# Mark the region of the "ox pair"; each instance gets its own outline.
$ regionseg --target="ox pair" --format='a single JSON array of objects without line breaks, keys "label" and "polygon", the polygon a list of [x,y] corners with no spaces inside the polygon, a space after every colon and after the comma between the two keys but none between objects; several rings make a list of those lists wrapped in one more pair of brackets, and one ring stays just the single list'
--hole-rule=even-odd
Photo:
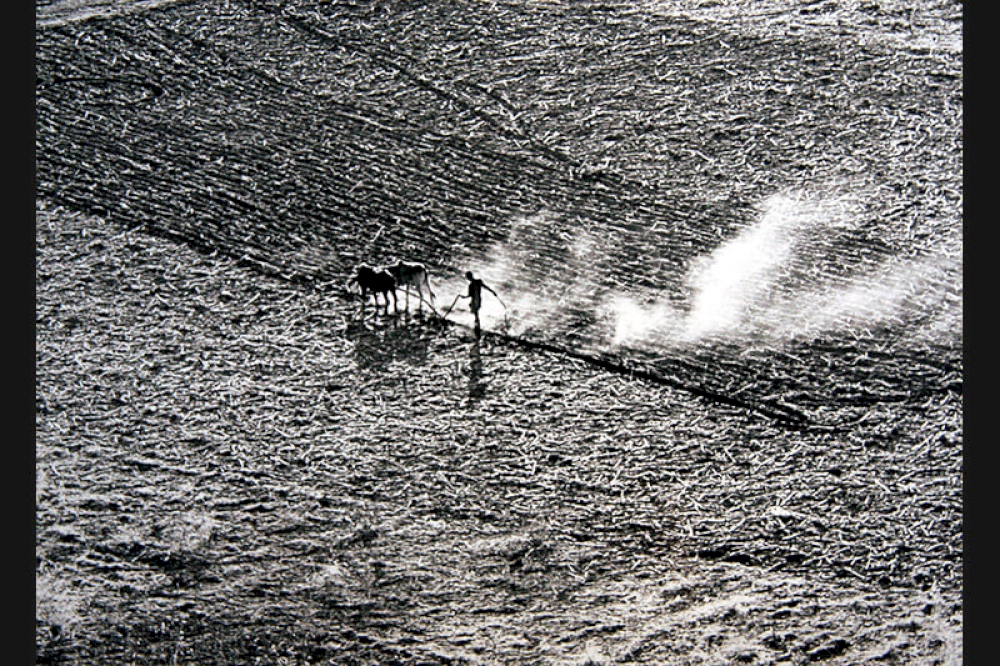
[{"label": "ox pair", "polygon": [[[347,283],[348,290],[353,285],[357,285],[361,295],[361,313],[363,317],[366,302],[370,294],[374,298],[377,314],[380,308],[379,295],[384,301],[384,312],[388,316],[390,299],[395,313],[399,313],[398,304],[397,289],[403,289],[405,294],[405,310],[409,311],[410,288],[415,288],[418,300],[418,310],[422,310],[422,303],[427,302],[433,311],[434,294],[430,287],[427,268],[422,264],[411,262],[397,261],[396,263],[379,267],[373,267],[363,263],[359,265]],[[423,291],[425,287],[430,301],[425,301]]]}]

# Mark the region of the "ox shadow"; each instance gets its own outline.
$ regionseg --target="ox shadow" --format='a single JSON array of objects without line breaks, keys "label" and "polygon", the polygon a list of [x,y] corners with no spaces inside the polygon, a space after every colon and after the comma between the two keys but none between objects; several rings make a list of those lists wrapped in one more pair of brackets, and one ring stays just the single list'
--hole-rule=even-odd
[{"label": "ox shadow", "polygon": [[358,367],[369,370],[378,371],[387,370],[394,362],[403,362],[416,366],[427,363],[431,340],[438,335],[438,329],[432,325],[410,325],[406,319],[392,317],[374,324],[362,321],[349,321],[346,331],[346,336],[353,344],[353,354]]}]

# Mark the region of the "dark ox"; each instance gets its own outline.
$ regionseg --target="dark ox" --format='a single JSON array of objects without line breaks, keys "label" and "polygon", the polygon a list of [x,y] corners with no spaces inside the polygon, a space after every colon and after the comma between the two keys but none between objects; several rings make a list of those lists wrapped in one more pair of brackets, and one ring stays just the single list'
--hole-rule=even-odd
[{"label": "dark ox", "polygon": [[392,274],[383,269],[377,269],[362,263],[356,268],[354,273],[346,283],[349,290],[352,284],[358,286],[361,296],[361,313],[362,317],[369,294],[373,295],[377,315],[379,310],[379,294],[384,297],[384,314],[388,315],[390,295],[392,299],[394,311],[398,312],[398,305],[396,293],[396,281]]}]

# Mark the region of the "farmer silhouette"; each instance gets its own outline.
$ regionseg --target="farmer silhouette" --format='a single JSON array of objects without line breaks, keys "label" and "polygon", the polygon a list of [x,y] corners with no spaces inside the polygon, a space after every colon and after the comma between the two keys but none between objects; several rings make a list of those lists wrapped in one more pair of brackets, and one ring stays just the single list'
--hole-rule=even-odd
[{"label": "farmer silhouette", "polygon": [[469,282],[468,291],[464,297],[470,299],[470,310],[473,314],[475,319],[475,334],[479,335],[481,327],[479,313],[482,303],[482,292],[484,288],[500,300],[498,294],[480,279],[475,277],[471,271],[466,271],[465,276]]}]

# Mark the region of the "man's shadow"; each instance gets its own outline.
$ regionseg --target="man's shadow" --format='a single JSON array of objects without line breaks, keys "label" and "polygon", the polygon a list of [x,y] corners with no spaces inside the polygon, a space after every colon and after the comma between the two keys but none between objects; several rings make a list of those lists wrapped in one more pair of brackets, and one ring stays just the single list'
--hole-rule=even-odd
[{"label": "man's shadow", "polygon": [[468,388],[470,403],[479,401],[485,396],[486,388],[486,384],[483,379],[483,366],[480,347],[481,339],[478,334],[474,336],[469,348],[469,381]]}]

